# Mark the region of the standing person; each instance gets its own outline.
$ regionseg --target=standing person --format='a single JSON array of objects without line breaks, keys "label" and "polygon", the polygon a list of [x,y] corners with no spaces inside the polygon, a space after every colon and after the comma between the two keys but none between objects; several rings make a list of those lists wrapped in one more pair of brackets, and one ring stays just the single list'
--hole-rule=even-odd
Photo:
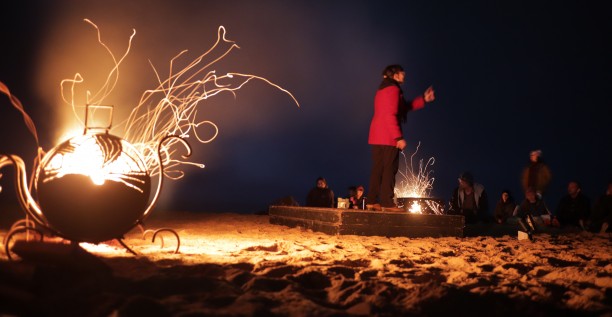
[{"label": "standing person", "polygon": [[417,97],[409,103],[405,100],[400,85],[404,83],[405,73],[401,65],[389,65],[383,71],[383,79],[377,90],[374,101],[374,112],[370,127],[368,142],[372,147],[372,165],[370,178],[369,191],[367,196],[368,208],[378,210],[385,208],[391,210],[398,209],[393,200],[395,183],[395,176],[399,167],[399,154],[406,146],[406,142],[403,136],[401,124],[405,122],[409,111],[423,108],[426,102],[432,102],[435,98],[433,87],[427,88],[423,95]]},{"label": "standing person", "polygon": [[323,207],[334,208],[334,192],[328,187],[327,182],[324,177],[319,177],[316,182],[316,186],[310,190],[307,196],[306,202],[306,206],[315,207]]},{"label": "standing person", "polygon": [[535,150],[530,152],[530,160],[528,166],[523,170],[521,180],[522,187],[525,193],[529,187],[535,190],[537,195],[541,198],[549,184],[551,179],[551,172],[548,166],[542,159],[542,150]]},{"label": "standing person", "polygon": [[488,222],[488,198],[484,186],[478,183],[475,183],[472,175],[468,172],[463,172],[458,179],[459,186],[455,188],[450,202],[451,208],[450,213],[455,214],[464,215],[466,223],[471,224],[479,222],[479,221]]},{"label": "standing person", "polygon": [[506,222],[508,218],[513,216],[514,210],[516,208],[516,204],[509,190],[503,190],[500,199],[497,203],[494,212],[494,216],[497,223],[502,224]]},{"label": "standing person", "polygon": [[568,182],[567,194],[561,198],[561,199],[556,210],[556,216],[562,226],[574,226],[586,230],[587,222],[590,215],[590,200],[582,193],[580,184],[574,180]]}]

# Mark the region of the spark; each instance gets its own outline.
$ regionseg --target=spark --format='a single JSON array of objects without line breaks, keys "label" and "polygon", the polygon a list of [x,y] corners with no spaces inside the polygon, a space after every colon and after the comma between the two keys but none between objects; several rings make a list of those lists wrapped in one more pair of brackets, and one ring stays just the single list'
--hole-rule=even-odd
[{"label": "spark", "polygon": [[403,164],[404,168],[398,170],[398,176],[402,178],[397,184],[394,190],[396,197],[404,197],[425,198],[430,197],[430,193],[433,188],[433,184],[435,179],[432,175],[434,170],[428,170],[435,162],[434,158],[430,157],[424,165],[422,158],[419,162],[419,166],[417,171],[414,170],[413,165],[413,159],[417,152],[420,146],[420,142],[419,142],[414,152],[410,157],[410,164],[408,164],[407,158],[403,150],[401,153],[403,157]]},{"label": "spark", "polygon": [[425,202],[427,206],[429,209],[430,210],[434,212],[434,214],[439,215],[445,214],[445,212],[444,205],[432,200],[425,200]]},{"label": "spark", "polygon": [[[299,108],[298,100],[287,90],[263,77],[237,72],[219,74],[211,67],[239,47],[235,42],[227,39],[225,27],[219,26],[217,34],[217,40],[207,51],[190,61],[183,68],[175,66],[182,63],[188,50],[183,50],[170,60],[167,78],[163,78],[155,66],[148,60],[158,83],[157,87],[143,91],[137,105],[132,109],[128,118],[120,122],[116,127],[123,127],[123,138],[139,152],[150,175],[155,177],[159,172],[158,146],[164,137],[171,135],[185,139],[189,138],[203,144],[213,141],[219,133],[218,126],[212,121],[198,119],[198,108],[203,102],[221,93],[229,93],[236,97],[236,91],[253,80],[259,80],[289,95]],[[116,86],[119,78],[119,67],[129,53],[136,30],[132,32],[127,47],[121,58],[116,58],[114,54],[103,41],[99,27],[89,20],[84,20],[96,29],[99,43],[112,58],[114,66],[110,71],[103,86],[94,93],[87,91],[87,104],[103,104],[103,100],[109,95]],[[184,156],[178,157],[174,155],[176,151],[174,146],[179,140],[173,139],[161,145],[162,160],[164,176],[173,179],[180,179],[185,175],[181,167],[187,164],[203,168],[204,164],[190,161]],[[74,114],[79,117],[76,112],[75,97],[77,85],[83,84],[86,80],[78,73],[71,79],[66,79],[61,82],[62,99],[71,106]],[[205,126],[207,133],[203,133]]]}]

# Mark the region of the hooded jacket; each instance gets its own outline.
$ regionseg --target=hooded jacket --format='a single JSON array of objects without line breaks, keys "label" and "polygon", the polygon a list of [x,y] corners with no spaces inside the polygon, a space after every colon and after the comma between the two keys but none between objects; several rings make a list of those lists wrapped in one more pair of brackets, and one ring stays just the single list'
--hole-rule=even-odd
[{"label": "hooded jacket", "polygon": [[[482,216],[488,212],[488,198],[484,186],[478,183],[473,183],[473,189],[476,206],[476,213]],[[463,190],[458,187],[456,187],[453,192],[450,204],[451,213],[460,214],[462,210],[465,196]]]}]

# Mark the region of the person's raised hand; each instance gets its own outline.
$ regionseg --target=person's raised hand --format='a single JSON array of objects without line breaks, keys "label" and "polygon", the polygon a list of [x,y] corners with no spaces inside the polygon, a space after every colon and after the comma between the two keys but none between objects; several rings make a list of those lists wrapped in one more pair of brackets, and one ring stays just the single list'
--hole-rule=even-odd
[{"label": "person's raised hand", "polygon": [[434,100],[435,100],[435,94],[434,90],[432,86],[429,86],[424,93],[424,99],[426,102],[430,102]]}]

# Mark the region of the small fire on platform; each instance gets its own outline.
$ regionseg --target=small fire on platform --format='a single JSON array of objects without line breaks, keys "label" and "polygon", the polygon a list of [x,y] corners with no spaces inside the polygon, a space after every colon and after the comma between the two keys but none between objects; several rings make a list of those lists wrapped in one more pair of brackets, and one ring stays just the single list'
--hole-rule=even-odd
[{"label": "small fire on platform", "polygon": [[434,198],[405,197],[397,197],[396,202],[397,206],[406,210],[407,212],[417,214],[422,214],[445,215],[445,204],[442,199]]}]

